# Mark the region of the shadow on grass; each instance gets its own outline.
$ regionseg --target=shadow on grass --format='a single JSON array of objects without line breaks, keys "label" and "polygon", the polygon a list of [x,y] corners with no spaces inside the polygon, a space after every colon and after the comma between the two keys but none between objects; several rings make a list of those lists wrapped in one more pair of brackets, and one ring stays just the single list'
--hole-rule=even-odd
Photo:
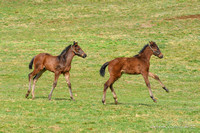
[{"label": "shadow on grass", "polygon": [[119,104],[112,103],[108,103],[105,105],[117,105],[115,106],[120,105],[126,105],[139,106],[144,106],[149,107],[158,106],[158,104],[154,103],[153,104],[139,103],[117,103]]},{"label": "shadow on grass", "polygon": [[63,100],[72,101],[74,101],[69,98],[56,98],[53,100],[58,100],[62,101]]},{"label": "shadow on grass", "polygon": [[[49,101],[53,100],[62,101],[62,100],[65,101],[74,101],[69,98],[53,98]],[[47,97],[43,96],[38,96],[37,98],[36,96],[34,100],[39,99],[45,99],[49,100],[48,97],[47,95]],[[32,97],[28,97],[27,99],[32,99]]]}]

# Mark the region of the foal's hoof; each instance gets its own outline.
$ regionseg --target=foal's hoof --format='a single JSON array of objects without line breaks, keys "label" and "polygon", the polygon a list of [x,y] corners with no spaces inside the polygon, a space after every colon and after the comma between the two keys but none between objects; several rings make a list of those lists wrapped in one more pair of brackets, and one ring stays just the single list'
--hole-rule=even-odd
[{"label": "foal's hoof", "polygon": [[35,98],[35,95],[32,95],[32,100],[36,99]]},{"label": "foal's hoof", "polygon": [[157,102],[157,98],[155,98],[152,96],[150,96],[152,100],[156,103]]},{"label": "foal's hoof", "polygon": [[165,87],[163,87],[164,90],[168,93],[169,93],[169,90]]},{"label": "foal's hoof", "polygon": [[115,103],[117,106],[118,102],[117,99],[115,99]]},{"label": "foal's hoof", "polygon": [[103,100],[102,101],[102,102],[105,106],[106,102]]},{"label": "foal's hoof", "polygon": [[27,94],[26,93],[25,98],[28,98],[29,94]]},{"label": "foal's hoof", "polygon": [[49,94],[48,99],[51,100],[51,95],[50,96]]},{"label": "foal's hoof", "polygon": [[156,104],[157,102],[157,98],[153,98],[153,100]]},{"label": "foal's hoof", "polygon": [[71,96],[71,100],[75,101],[76,100],[72,97]]}]

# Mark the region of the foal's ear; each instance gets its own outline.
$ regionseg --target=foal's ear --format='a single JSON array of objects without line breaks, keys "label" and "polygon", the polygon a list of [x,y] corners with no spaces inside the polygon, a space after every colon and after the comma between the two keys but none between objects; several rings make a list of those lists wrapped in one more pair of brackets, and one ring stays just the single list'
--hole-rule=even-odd
[{"label": "foal's ear", "polygon": [[75,40],[73,45],[75,45],[75,47],[78,46],[78,42],[75,42]]},{"label": "foal's ear", "polygon": [[152,45],[156,43],[152,41],[149,41],[150,45]]},{"label": "foal's ear", "polygon": [[74,40],[73,45],[78,45],[78,42],[75,42]]}]

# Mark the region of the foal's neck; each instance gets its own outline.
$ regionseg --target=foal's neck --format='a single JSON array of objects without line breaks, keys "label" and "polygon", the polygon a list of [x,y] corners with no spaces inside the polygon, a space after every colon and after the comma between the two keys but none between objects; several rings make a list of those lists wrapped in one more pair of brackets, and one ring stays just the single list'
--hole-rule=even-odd
[{"label": "foal's neck", "polygon": [[65,62],[63,62],[67,65],[71,65],[72,60],[75,55],[72,49],[71,48],[63,55],[65,59]]},{"label": "foal's neck", "polygon": [[153,53],[151,49],[149,48],[151,47],[146,47],[146,48],[140,55],[141,58],[147,61],[150,61],[150,59]]}]

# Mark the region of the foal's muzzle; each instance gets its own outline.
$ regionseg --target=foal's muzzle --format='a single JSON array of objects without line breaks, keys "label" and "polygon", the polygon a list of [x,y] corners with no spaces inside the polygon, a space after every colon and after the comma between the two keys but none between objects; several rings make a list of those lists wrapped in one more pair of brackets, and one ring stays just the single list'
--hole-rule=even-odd
[{"label": "foal's muzzle", "polygon": [[163,58],[163,54],[161,54],[157,56],[160,58]]},{"label": "foal's muzzle", "polygon": [[85,54],[81,56],[84,58],[86,58],[88,56]]}]

